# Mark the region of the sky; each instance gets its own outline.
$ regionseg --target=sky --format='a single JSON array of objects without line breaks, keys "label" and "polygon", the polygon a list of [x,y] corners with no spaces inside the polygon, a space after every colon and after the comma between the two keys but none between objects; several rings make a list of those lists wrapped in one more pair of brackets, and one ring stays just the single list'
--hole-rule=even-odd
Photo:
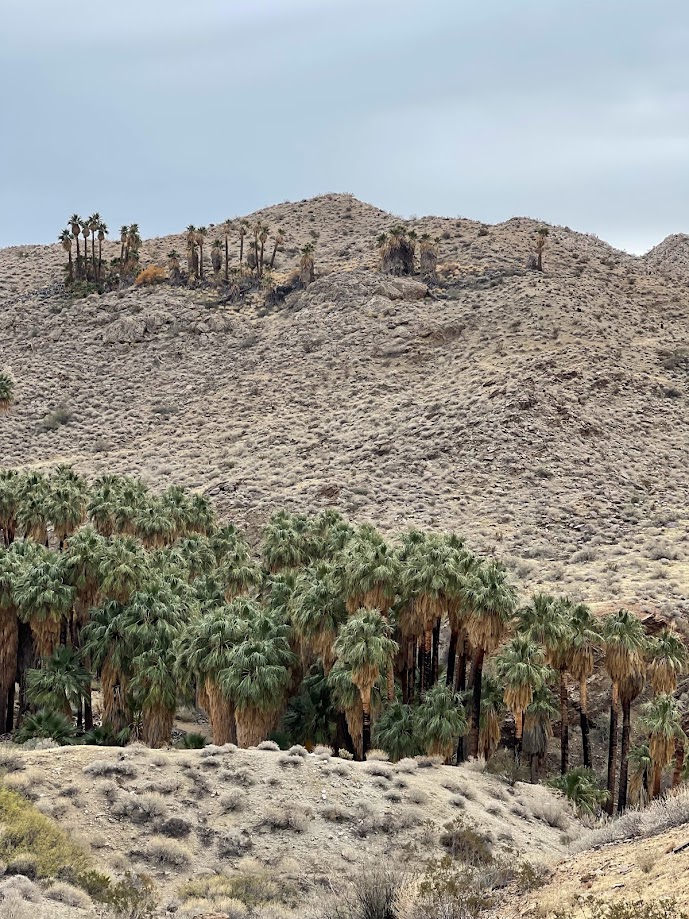
[{"label": "sky", "polygon": [[433,214],[495,222],[522,215],[592,233],[630,252],[643,252],[672,232],[689,232],[689,3],[685,0],[301,0],[69,0],[0,0],[0,245],[53,242],[71,214],[99,211],[115,234],[122,223],[138,222],[145,237],[177,232],[188,224],[211,224],[273,204],[329,192],[347,192],[403,217]]}]

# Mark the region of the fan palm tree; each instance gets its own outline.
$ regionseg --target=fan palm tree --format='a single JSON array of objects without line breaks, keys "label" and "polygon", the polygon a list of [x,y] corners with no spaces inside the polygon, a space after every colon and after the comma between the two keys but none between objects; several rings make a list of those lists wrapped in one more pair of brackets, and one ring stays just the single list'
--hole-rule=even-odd
[{"label": "fan palm tree", "polygon": [[248,220],[242,219],[239,224],[238,228],[238,232],[240,240],[239,263],[241,269],[243,262],[244,244],[244,240],[247,234],[248,230]]},{"label": "fan palm tree", "polygon": [[631,731],[631,705],[644,689],[645,683],[645,674],[641,672],[634,672],[621,680],[619,693],[623,716],[622,739],[620,755],[620,778],[617,809],[620,814],[626,809],[627,803],[628,779],[628,756],[630,747]]},{"label": "fan palm tree", "polygon": [[240,747],[252,746],[266,738],[270,730],[275,726],[279,713],[283,706],[291,680],[290,668],[294,662],[294,656],[289,646],[288,637],[289,629],[277,622],[268,614],[262,612],[257,603],[245,600],[239,600],[234,603],[243,605],[238,617],[245,621],[245,630],[242,640],[228,650],[227,665],[218,675],[218,682],[222,692],[234,702],[237,727],[237,741]]},{"label": "fan palm tree", "polygon": [[466,714],[458,696],[451,688],[441,684],[437,684],[428,689],[423,700],[414,713],[414,721],[417,735],[428,756],[441,756],[447,764],[457,747],[459,738],[466,732],[467,726]]},{"label": "fan palm tree", "polygon": [[14,401],[14,390],[15,384],[13,378],[8,374],[4,372],[0,372],[0,413],[7,412],[10,408]]},{"label": "fan palm tree", "polygon": [[513,714],[515,721],[516,759],[520,759],[523,735],[523,722],[524,714],[531,703],[535,692],[543,687],[551,672],[545,663],[545,653],[528,635],[516,635],[500,652],[495,661],[496,674],[503,687],[505,704]]},{"label": "fan palm tree", "polygon": [[546,227],[542,227],[538,229],[536,236],[537,269],[538,270],[543,272],[543,253],[546,243],[547,238],[549,235],[549,229]]},{"label": "fan palm tree", "polygon": [[650,662],[649,671],[649,681],[656,694],[672,694],[676,691],[678,677],[686,671],[689,658],[687,647],[677,633],[672,629],[664,628],[658,636],[649,642],[647,654]]},{"label": "fan palm tree", "polygon": [[270,261],[270,266],[271,270],[274,268],[274,264],[277,252],[280,249],[284,246],[285,236],[283,228],[278,228],[275,235],[273,248]]},{"label": "fan palm tree", "polygon": [[123,618],[123,605],[115,601],[107,601],[101,606],[91,611],[89,620],[83,628],[82,636],[82,645],[83,653],[88,656],[95,671],[100,673],[103,710],[102,715],[103,723],[110,725],[115,733],[126,730],[131,722],[131,714],[127,698],[128,690],[130,659],[126,628]]},{"label": "fan palm tree", "polygon": [[523,751],[529,758],[530,768],[530,780],[532,784],[537,783],[541,768],[547,754],[549,742],[553,735],[552,722],[558,713],[552,693],[546,685],[542,686],[534,691],[532,700],[525,713],[524,718]]},{"label": "fan palm tree", "polygon": [[80,480],[65,479],[56,474],[49,482],[49,492],[47,498],[47,516],[53,527],[54,533],[58,540],[60,551],[64,548],[67,540],[86,519],[87,501],[87,490],[84,482]]},{"label": "fan palm tree", "polygon": [[417,737],[417,727],[412,706],[394,700],[386,705],[375,724],[373,734],[375,746],[384,750],[388,755],[391,761],[395,762],[406,757],[413,757],[419,754],[421,750]]},{"label": "fan palm tree", "polygon": [[198,277],[199,269],[197,247],[197,228],[193,225],[189,225],[186,230],[187,261],[188,269],[188,276],[190,280],[194,277]]},{"label": "fan palm tree", "polygon": [[12,729],[11,720],[8,716],[9,705],[14,689],[18,663],[17,655],[19,642],[19,624],[14,589],[21,566],[21,558],[15,551],[0,549],[0,734]]},{"label": "fan palm tree", "polygon": [[662,774],[663,770],[672,760],[675,750],[676,741],[680,739],[686,744],[686,736],[682,729],[682,715],[677,701],[671,696],[667,694],[658,694],[645,705],[640,723],[649,735],[648,747],[653,766],[653,781],[651,798],[656,798],[660,795]]},{"label": "fan palm tree", "polygon": [[629,611],[622,609],[617,613],[606,617],[602,624],[602,633],[605,652],[605,666],[612,683],[610,715],[610,733],[607,786],[608,790],[607,811],[612,814],[614,806],[618,736],[618,718],[621,680],[643,673],[644,665],[644,653],[646,649],[646,639],[642,625]]},{"label": "fan palm tree", "polygon": [[301,256],[299,266],[299,275],[301,283],[305,286],[315,281],[314,258],[315,247],[314,243],[306,243],[301,250]]},{"label": "fan palm tree", "polygon": [[79,238],[82,222],[81,217],[75,213],[67,221],[71,228],[71,232],[76,244],[76,264],[77,268],[76,271],[77,277],[79,276],[81,271],[80,262],[80,255]]},{"label": "fan palm tree", "polygon": [[68,578],[66,561],[64,557],[48,552],[31,561],[24,569],[17,579],[15,593],[18,612],[21,619],[30,625],[35,644],[36,652],[39,657],[50,657],[60,639],[62,617],[68,617],[74,601],[74,588],[67,583]]},{"label": "fan palm tree", "polygon": [[79,709],[91,684],[91,673],[82,666],[79,652],[67,647],[60,647],[55,649],[51,656],[43,659],[41,669],[31,670],[27,673],[27,695],[29,702],[43,709],[60,712],[70,719],[73,717],[72,706]]},{"label": "fan palm tree", "polygon": [[599,787],[596,775],[593,771],[584,767],[577,767],[563,775],[551,780],[548,784],[564,793],[573,805],[578,814],[597,814],[599,807],[607,800],[607,792]]},{"label": "fan palm tree", "polygon": [[263,275],[265,251],[265,247],[270,231],[268,225],[264,224],[261,224],[258,237],[260,245],[259,248],[258,271],[259,277]]},{"label": "fan palm tree", "polygon": [[95,251],[95,245],[96,233],[101,220],[100,214],[96,212],[87,219],[87,225],[91,238],[92,262],[92,266],[94,278],[98,278],[97,265]]},{"label": "fan palm tree", "polygon": [[125,250],[127,241],[129,234],[129,227],[126,225],[122,225],[120,229],[120,257],[119,262],[121,271],[125,263]]},{"label": "fan palm tree", "polygon": [[199,270],[199,277],[202,281],[204,278],[204,245],[207,235],[207,228],[203,226],[196,229],[195,237],[196,243],[199,248],[199,258],[198,262]]},{"label": "fan palm tree", "polygon": [[171,284],[176,285],[180,283],[182,278],[180,264],[180,254],[174,249],[168,253],[167,259],[168,257],[169,279]]},{"label": "fan palm tree", "polygon": [[386,673],[391,665],[398,650],[398,644],[391,639],[392,628],[377,609],[360,609],[344,623],[334,644],[335,655],[345,668],[351,671],[351,679],[360,692],[363,713],[362,736],[362,747],[364,757],[370,746],[371,718],[371,692],[380,675]]},{"label": "fan palm tree", "polygon": [[224,278],[225,282],[229,282],[229,237],[233,227],[232,222],[229,218],[223,223],[224,251]]},{"label": "fan palm tree", "polygon": [[84,269],[84,279],[88,280],[89,276],[89,272],[88,268],[89,264],[88,249],[88,241],[90,237],[90,218],[88,218],[82,223],[81,232],[84,242],[84,255],[83,259]]},{"label": "fan palm tree", "polygon": [[212,243],[211,256],[211,263],[216,281],[219,277],[223,262],[222,253],[222,241],[216,238]]},{"label": "fan palm tree", "polygon": [[126,603],[134,592],[142,587],[150,575],[149,560],[140,542],[129,535],[110,539],[104,546],[99,568],[100,580],[100,592],[104,598],[122,603]]},{"label": "fan palm tree", "polygon": [[461,589],[461,595],[467,609],[467,634],[474,649],[473,670],[473,692],[469,754],[474,757],[478,755],[483,667],[485,656],[497,648],[504,636],[516,607],[516,592],[508,582],[505,570],[500,564],[491,561],[477,567],[470,575]]},{"label": "fan palm tree", "polygon": [[68,255],[68,277],[69,283],[72,283],[74,279],[74,271],[72,255],[72,237],[68,230],[64,229],[57,239],[61,244],[64,250]]},{"label": "fan palm tree", "polygon": [[353,612],[361,608],[378,609],[382,614],[387,614],[395,598],[400,578],[400,565],[396,554],[375,529],[373,526],[361,526],[345,547],[342,560],[343,587],[348,611]]},{"label": "fan palm tree", "polygon": [[176,685],[173,673],[174,658],[169,647],[155,647],[151,650],[145,651],[136,657],[133,663],[133,675],[130,683],[129,690],[137,708],[142,713],[142,741],[152,748],[158,748],[170,744],[177,700]]},{"label": "fan palm tree", "polygon": [[653,761],[650,754],[648,743],[643,743],[629,749],[628,757],[629,780],[628,785],[628,797],[635,805],[640,807],[646,805],[650,798],[650,793],[653,770]]},{"label": "fan palm tree", "polygon": [[102,245],[108,232],[107,224],[103,220],[99,220],[96,229],[98,236],[98,269],[97,274],[99,279],[101,278],[102,270]]},{"label": "fan palm tree", "polygon": [[322,562],[305,570],[297,576],[294,589],[289,604],[292,624],[303,648],[320,658],[326,676],[330,671],[335,659],[333,647],[339,629],[346,619],[347,613],[340,585],[332,564]]},{"label": "fan palm tree", "polygon": [[[20,492],[21,476],[14,470],[0,470],[0,529],[3,533],[3,544],[7,548],[14,542],[17,526],[17,517],[20,501]],[[0,390],[2,384],[0,374]]]},{"label": "fan palm tree", "polygon": [[[488,675],[484,675],[483,680],[479,737],[479,754],[486,762],[493,756],[497,749],[501,738],[501,724],[505,709],[503,689],[496,679]],[[458,763],[459,757],[460,746],[458,746]]]},{"label": "fan palm tree", "polygon": [[580,700],[580,717],[583,753],[583,764],[585,768],[591,768],[592,764],[589,730],[587,681],[594,671],[595,652],[601,647],[602,638],[598,624],[586,604],[580,603],[571,608],[570,623],[572,634],[572,650],[570,664],[570,671],[579,684]]}]

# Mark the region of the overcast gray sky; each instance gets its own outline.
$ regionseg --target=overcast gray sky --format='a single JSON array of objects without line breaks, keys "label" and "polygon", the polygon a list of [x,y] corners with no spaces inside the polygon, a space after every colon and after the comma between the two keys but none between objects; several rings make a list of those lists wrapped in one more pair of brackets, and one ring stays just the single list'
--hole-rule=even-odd
[{"label": "overcast gray sky", "polygon": [[0,0],[0,245],[53,241],[70,213],[100,211],[112,230],[137,220],[145,237],[177,231],[188,223],[209,224],[274,203],[344,190],[400,215],[458,215],[494,222],[522,214],[594,233],[629,251],[643,251],[671,232],[689,231],[689,3],[685,0],[197,0]]}]

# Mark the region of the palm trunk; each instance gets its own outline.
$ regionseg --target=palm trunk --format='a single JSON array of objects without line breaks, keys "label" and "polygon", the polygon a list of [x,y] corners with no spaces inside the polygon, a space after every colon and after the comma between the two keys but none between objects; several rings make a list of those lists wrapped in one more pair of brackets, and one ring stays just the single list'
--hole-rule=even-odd
[{"label": "palm trunk", "polygon": [[143,728],[142,735],[144,743],[153,748],[159,748],[169,744],[171,740],[171,733],[174,720],[174,712],[159,705],[144,709],[142,713],[143,721]]},{"label": "palm trunk", "polygon": [[591,752],[589,730],[588,708],[587,701],[587,681],[584,676],[580,681],[580,719],[582,740],[583,756],[583,764],[585,768],[592,768]]},{"label": "palm trunk", "polygon": [[5,733],[10,693],[15,683],[17,671],[17,657],[19,637],[19,623],[16,615],[12,610],[0,613],[0,733]]},{"label": "palm trunk", "polygon": [[453,628],[451,632],[448,653],[448,659],[446,677],[446,685],[454,687],[454,676],[455,672],[456,656],[458,637],[458,632]]},{"label": "palm trunk", "polygon": [[433,653],[432,649],[433,639],[433,629],[426,629],[424,636],[424,694],[432,685],[433,661]]},{"label": "palm trunk", "polygon": [[269,711],[263,711],[256,709],[246,709],[241,711],[235,710],[237,734],[237,744],[243,748],[254,746],[266,739],[274,725],[275,715],[275,710]]},{"label": "palm trunk", "polygon": [[466,638],[463,638],[461,646],[461,652],[459,656],[459,662],[457,682],[457,691],[463,693],[466,689],[466,677],[468,653],[467,645],[468,645]]},{"label": "palm trunk", "polygon": [[371,725],[370,698],[370,690],[362,694],[362,708],[363,712],[362,735],[362,753],[364,760],[370,747]]},{"label": "palm trunk", "polygon": [[433,686],[438,681],[439,671],[439,652],[440,638],[441,620],[439,616],[433,628],[432,638],[433,642],[432,649],[432,676]]},{"label": "palm trunk", "polygon": [[19,621],[18,628],[17,672],[19,685],[19,721],[28,708],[26,694],[26,675],[28,671],[34,667],[36,661],[32,630],[29,624]]},{"label": "palm trunk", "polygon": [[414,638],[408,638],[409,645],[408,680],[408,695],[407,700],[408,704],[413,704],[415,694],[416,672],[416,661],[417,657],[416,642]]},{"label": "palm trunk", "polygon": [[230,281],[229,280],[229,249],[228,238],[226,235],[224,240],[225,260],[225,268],[224,277],[226,282]]},{"label": "palm trunk", "polygon": [[569,765],[569,735],[568,712],[568,697],[566,671],[561,669],[560,674],[560,705],[561,727],[561,762],[560,769],[562,776],[568,771]]},{"label": "palm trunk", "polygon": [[685,755],[685,743],[683,739],[677,738],[675,742],[674,768],[673,772],[672,785],[673,788],[680,784],[684,767]]},{"label": "palm trunk", "polygon": [[98,279],[100,280],[102,272],[102,243],[99,239],[98,260]]},{"label": "palm trunk", "polygon": [[470,756],[477,757],[480,725],[480,716],[482,689],[482,672],[485,654],[485,648],[478,648],[475,653],[473,665],[473,690],[470,740],[468,752]]},{"label": "palm trunk", "polygon": [[5,720],[5,724],[4,729],[7,733],[11,733],[14,728],[14,715],[15,697],[16,685],[14,681],[10,687],[7,696],[6,712],[0,712],[0,727],[2,727],[3,718]]},{"label": "palm trunk", "polygon": [[205,682],[205,689],[208,702],[208,712],[212,733],[213,743],[219,746],[236,741],[236,730],[234,726],[234,706],[224,695],[215,681],[207,678]]},{"label": "palm trunk", "polygon": [[270,263],[270,267],[272,271],[273,268],[276,255],[278,247],[277,243],[275,243],[272,253]]},{"label": "palm trunk", "polygon": [[355,754],[355,749],[344,712],[337,712],[336,731],[334,746],[334,753],[337,757],[341,748],[345,749],[354,756]]},{"label": "palm trunk", "polygon": [[661,789],[662,769],[659,764],[654,763],[653,772],[653,778],[652,799],[657,799],[660,795]]},{"label": "palm trunk", "polygon": [[259,277],[263,275],[264,255],[264,244],[265,243],[261,242],[260,247],[259,270]]},{"label": "palm trunk", "polygon": [[243,262],[244,236],[242,236],[244,235],[240,236],[240,254],[239,258],[240,270]]},{"label": "palm trunk", "polygon": [[77,234],[76,239],[76,271],[77,277],[79,277],[80,271],[80,254],[79,237]]},{"label": "palm trunk", "polygon": [[70,282],[74,280],[74,272],[72,255],[71,250],[68,253],[68,275]]},{"label": "palm trunk", "polygon": [[608,814],[612,816],[614,809],[614,805],[616,778],[616,768],[618,737],[618,720],[619,690],[618,685],[614,683],[612,687],[612,692],[610,712],[610,728],[607,783],[608,798],[605,805],[605,809]]},{"label": "palm trunk", "polygon": [[538,784],[538,754],[535,753],[530,755],[530,784]]},{"label": "palm trunk", "polygon": [[204,278],[204,273],[203,250],[203,243],[199,243],[199,277],[202,281]]},{"label": "palm trunk", "polygon": [[627,803],[628,773],[628,754],[630,743],[631,719],[631,699],[624,698],[622,704],[623,721],[620,763],[620,779],[617,808],[618,813],[622,813],[626,809]]},{"label": "palm trunk", "polygon": [[392,662],[389,666],[387,673],[387,697],[390,702],[395,701],[395,690],[394,669],[394,665]]},{"label": "palm trunk", "polygon": [[521,760],[523,736],[523,712],[518,710],[515,714],[515,759],[518,764]]},{"label": "palm trunk", "polygon": [[121,270],[124,264],[125,243],[121,242],[120,264],[120,270]]},{"label": "palm trunk", "polygon": [[92,263],[94,275],[94,279],[97,279],[97,273],[95,251],[95,233],[92,232],[91,242],[92,254]]},{"label": "palm trunk", "polygon": [[419,676],[419,695],[420,699],[423,699],[425,688],[425,641],[423,639],[417,643],[417,665]]}]

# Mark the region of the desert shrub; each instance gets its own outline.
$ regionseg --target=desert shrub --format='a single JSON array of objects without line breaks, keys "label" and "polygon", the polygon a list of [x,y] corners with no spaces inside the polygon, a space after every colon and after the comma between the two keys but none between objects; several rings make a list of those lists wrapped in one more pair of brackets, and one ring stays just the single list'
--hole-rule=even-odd
[{"label": "desert shrub", "polygon": [[308,756],[308,752],[305,747],[299,744],[294,744],[289,748],[288,753],[293,756],[305,757]]},{"label": "desert shrub", "polygon": [[460,795],[452,795],[448,801],[449,805],[458,809],[466,809],[466,802],[464,797]]},{"label": "desert shrub", "polygon": [[351,812],[346,808],[339,804],[335,803],[323,806],[319,813],[326,820],[336,823],[344,823],[349,821],[353,818]]},{"label": "desert shrub", "polygon": [[7,863],[6,870],[8,875],[14,875],[26,877],[31,880],[35,880],[39,873],[38,860],[35,855],[28,853],[23,853],[18,855]]},{"label": "desert shrub", "polygon": [[112,814],[126,818],[137,824],[145,824],[156,818],[164,817],[166,810],[166,803],[163,798],[155,794],[140,794],[124,792],[116,800],[112,808]]},{"label": "desert shrub", "polygon": [[245,793],[237,787],[221,794],[218,799],[219,805],[224,812],[237,812],[243,809],[245,802]]},{"label": "desert shrub", "polygon": [[84,734],[80,741],[83,745],[89,745],[115,747],[125,747],[129,739],[130,731],[128,727],[116,733],[110,724],[96,726]]},{"label": "desert shrub", "polygon": [[323,745],[316,745],[313,751],[316,756],[323,758],[329,758],[333,756],[333,751],[332,747]]},{"label": "desert shrub", "polygon": [[411,789],[408,794],[408,798],[411,803],[418,805],[422,805],[426,804],[428,800],[428,796],[423,790],[419,789]]},{"label": "desert shrub", "polygon": [[303,764],[303,760],[300,755],[284,754],[279,757],[277,761],[282,768],[295,767],[301,767]]},{"label": "desert shrub", "polygon": [[238,857],[246,854],[252,848],[253,844],[251,838],[246,832],[238,831],[229,831],[222,834],[218,840],[218,855],[221,857]]},{"label": "desert shrub", "polygon": [[403,758],[396,763],[394,768],[397,773],[411,774],[411,773],[415,772],[418,767],[417,760],[410,758]]},{"label": "desert shrub", "polygon": [[132,763],[120,760],[95,760],[86,766],[82,770],[85,774],[100,777],[109,777],[113,776],[128,777],[134,777],[136,774],[136,769]]},{"label": "desert shrub", "polygon": [[346,764],[346,762],[338,762],[336,759],[332,764],[331,772],[336,775],[342,777],[350,775],[351,770],[349,765]]},{"label": "desert shrub", "polygon": [[265,740],[258,743],[257,749],[261,751],[265,751],[276,752],[280,750],[279,745],[273,741],[269,740]]},{"label": "desert shrub", "polygon": [[383,797],[391,803],[395,804],[400,803],[403,799],[402,795],[399,790],[394,789],[386,791]]},{"label": "desert shrub", "polygon": [[204,898],[195,898],[188,901],[174,914],[182,919],[194,919],[208,915],[211,910],[225,919],[245,919],[249,912],[247,906],[239,900],[228,897],[219,897],[212,900]]},{"label": "desert shrub", "polygon": [[390,766],[380,761],[375,761],[367,762],[365,769],[369,775],[383,778],[388,781],[392,780],[393,773]]},{"label": "desert shrub", "polygon": [[266,873],[244,873],[236,872],[231,875],[215,875],[196,878],[183,885],[180,892],[183,899],[198,898],[217,902],[224,898],[237,899],[251,910],[268,903],[281,903],[295,907],[299,901],[296,890],[287,882],[278,882],[277,878]]},{"label": "desert shrub", "polygon": [[567,829],[568,823],[567,815],[561,806],[554,802],[547,802],[543,803],[535,803],[532,808],[532,816],[552,827],[557,828],[563,831]]},{"label": "desert shrub", "polygon": [[[225,779],[233,784],[244,787],[252,787],[256,782],[255,778],[247,768],[239,768],[234,770],[227,770],[227,772],[223,774]],[[295,758],[300,764],[301,762],[300,758]]]},{"label": "desert shrub", "polygon": [[163,838],[152,838],[149,842],[144,855],[147,859],[152,861],[160,865],[168,865],[176,867],[182,867],[189,864],[192,856],[190,850],[185,846],[172,840]]},{"label": "desert shrub", "polygon": [[23,902],[40,902],[41,896],[40,888],[24,875],[17,875],[15,876],[8,876],[0,881],[0,902],[4,902],[13,895]]},{"label": "desert shrub", "polygon": [[347,760],[353,760],[354,756],[351,752],[343,748],[341,748],[338,755],[340,759]]},{"label": "desert shrub", "polygon": [[480,831],[463,817],[457,817],[451,822],[444,825],[444,831],[440,837],[440,842],[449,852],[451,857],[464,863],[473,866],[487,865],[493,862],[493,858],[488,837]]},{"label": "desert shrub", "polygon": [[65,406],[61,405],[44,417],[39,424],[39,430],[46,432],[54,432],[62,426],[69,424],[73,416],[73,412]]},{"label": "desert shrub", "polygon": [[14,772],[19,771],[25,768],[22,758],[18,749],[13,745],[4,743],[0,745],[0,770],[8,772]]},{"label": "desert shrub", "polygon": [[301,833],[305,831],[307,824],[306,816],[303,810],[299,809],[292,805],[287,805],[282,807],[273,807],[268,810],[263,818],[258,825],[258,827],[267,827],[273,831],[292,831],[297,833]]},{"label": "desert shrub", "polygon": [[442,763],[442,759],[437,757],[425,756],[419,756],[416,760],[418,768],[422,769],[429,768],[435,768]]},{"label": "desert shrub", "polygon": [[207,739],[203,734],[191,732],[184,735],[175,743],[175,747],[179,749],[203,749],[208,743]]},{"label": "desert shrub", "polygon": [[186,837],[190,834],[192,827],[191,823],[184,818],[178,816],[174,816],[163,820],[156,824],[156,831],[164,836],[177,839]]},{"label": "desert shrub", "polygon": [[336,899],[324,911],[324,919],[400,919],[398,904],[399,891],[404,881],[399,873],[375,866],[372,870],[363,871],[340,891]]},{"label": "desert shrub", "polygon": [[161,266],[151,265],[139,272],[134,282],[134,286],[148,286],[158,284],[167,280],[167,271]]},{"label": "desert shrub", "polygon": [[90,908],[92,904],[90,897],[82,890],[66,882],[57,881],[50,885],[45,891],[45,897],[69,906],[85,910]]},{"label": "desert shrub", "polygon": [[676,900],[670,898],[666,899],[630,901],[604,901],[592,896],[579,898],[575,908],[560,910],[554,914],[555,919],[574,919],[587,914],[594,919],[689,919],[689,913],[679,908]]}]

